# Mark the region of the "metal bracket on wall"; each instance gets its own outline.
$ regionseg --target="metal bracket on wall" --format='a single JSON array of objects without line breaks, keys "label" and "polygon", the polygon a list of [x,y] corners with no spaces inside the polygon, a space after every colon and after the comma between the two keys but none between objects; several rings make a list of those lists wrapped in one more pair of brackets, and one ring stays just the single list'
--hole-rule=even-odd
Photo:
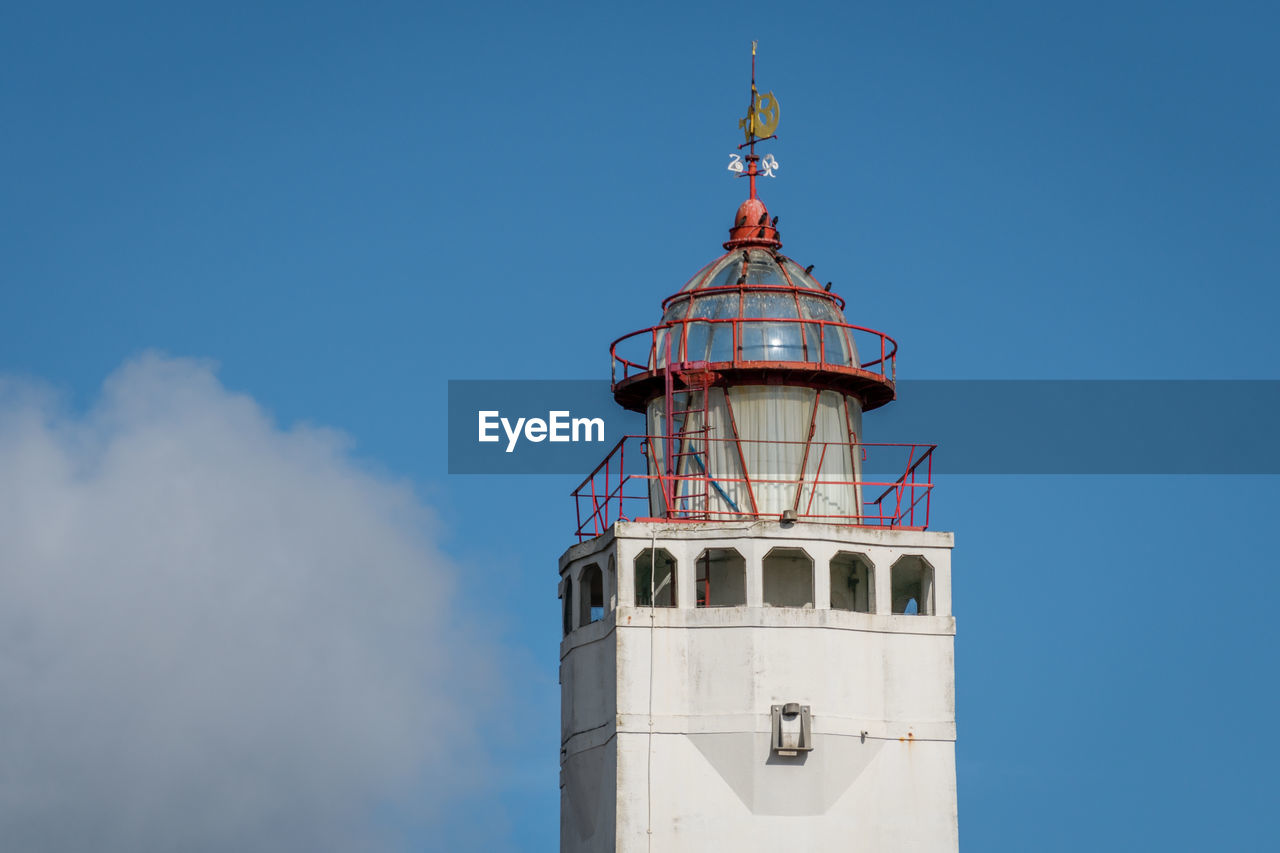
[{"label": "metal bracket on wall", "polygon": [[800,752],[807,752],[813,749],[810,706],[793,702],[782,705],[772,705],[771,710],[771,750],[781,756],[795,756]]}]

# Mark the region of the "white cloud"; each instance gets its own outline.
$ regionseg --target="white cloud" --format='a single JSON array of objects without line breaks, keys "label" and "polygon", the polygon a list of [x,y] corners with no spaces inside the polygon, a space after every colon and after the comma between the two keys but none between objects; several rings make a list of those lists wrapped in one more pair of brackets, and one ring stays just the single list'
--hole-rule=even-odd
[{"label": "white cloud", "polygon": [[0,378],[0,838],[9,850],[364,850],[396,846],[385,830],[387,811],[419,821],[430,790],[454,785],[467,757],[474,703],[482,701],[492,662],[450,611],[454,570],[432,543],[432,518],[407,487],[370,474],[352,461],[340,436],[318,428],[278,429],[252,399],[226,391],[207,364],[148,355],[126,364],[106,381],[100,399],[87,415],[68,414],[46,389]]}]

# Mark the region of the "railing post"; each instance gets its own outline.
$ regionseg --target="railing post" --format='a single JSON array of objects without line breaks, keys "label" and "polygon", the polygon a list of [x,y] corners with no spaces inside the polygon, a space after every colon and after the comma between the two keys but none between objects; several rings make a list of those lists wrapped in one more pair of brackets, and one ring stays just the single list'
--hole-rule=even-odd
[{"label": "railing post", "polygon": [[929,452],[929,456],[927,466],[927,476],[928,482],[926,496],[925,521],[925,528],[929,527],[930,521],[931,495],[933,486],[932,479],[932,447]]},{"label": "railing post", "polygon": [[671,517],[671,510],[675,502],[676,494],[672,477],[675,470],[673,461],[674,449],[673,433],[674,427],[674,378],[672,374],[672,355],[671,336],[670,331],[665,338],[666,354],[666,362],[664,368],[664,439],[663,482],[664,492],[667,496],[667,517]]},{"label": "railing post", "polygon": [[576,532],[580,542],[582,540],[581,502],[580,490],[575,490],[574,494],[575,502],[575,513],[577,525]]},{"label": "railing post", "polygon": [[914,513],[915,499],[916,477],[916,471],[918,466],[913,465],[911,469],[911,485],[909,515],[909,526],[914,527]]},{"label": "railing post", "polygon": [[591,480],[591,490],[593,511],[592,515],[593,527],[593,535],[598,535],[599,506],[596,491],[595,477],[593,476]]}]

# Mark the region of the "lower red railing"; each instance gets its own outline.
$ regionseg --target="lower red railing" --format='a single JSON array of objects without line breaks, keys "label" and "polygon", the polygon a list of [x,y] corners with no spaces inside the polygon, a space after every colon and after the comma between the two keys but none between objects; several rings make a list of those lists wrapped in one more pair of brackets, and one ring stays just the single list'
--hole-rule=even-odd
[{"label": "lower red railing", "polygon": [[[735,520],[779,520],[785,513],[796,520],[832,524],[924,529],[929,525],[933,445],[909,444],[763,441],[681,436],[633,435],[623,438],[573,492],[579,541],[599,535],[617,520],[655,519],[673,522],[697,522]],[[758,460],[777,450],[775,463],[796,450],[785,445],[807,445],[807,452],[794,476],[753,476],[750,471],[717,472],[704,452],[718,442],[734,443],[732,456],[723,447],[717,457],[741,460],[736,467],[744,467],[748,456]],[[666,470],[662,448],[675,444],[695,448],[682,450],[676,470]],[[858,476],[869,467],[903,472],[892,479]],[[814,512],[815,497],[826,492],[825,502],[847,512]],[[852,467],[855,476],[823,474],[836,466],[836,459],[845,473]],[[817,466],[807,471],[809,454],[816,454]],[[739,506],[731,492],[748,505]]]}]

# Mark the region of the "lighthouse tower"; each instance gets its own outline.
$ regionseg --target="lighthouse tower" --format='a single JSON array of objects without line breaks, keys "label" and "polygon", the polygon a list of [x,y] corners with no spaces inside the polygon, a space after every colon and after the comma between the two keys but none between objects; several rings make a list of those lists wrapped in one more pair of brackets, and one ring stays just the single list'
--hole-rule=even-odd
[{"label": "lighthouse tower", "polygon": [[625,437],[577,490],[578,541],[559,558],[562,609],[561,852],[702,853],[709,851],[957,851],[951,533],[928,530],[933,446],[863,442],[863,414],[894,400],[897,345],[888,335],[848,323],[846,302],[811,276],[813,268],[783,254],[778,224],[756,192],[757,179],[772,174],[777,161],[757,154],[755,144],[775,138],[779,102],[757,90],[753,79],[739,167],[750,191],[734,218],[724,250],[663,303],[661,321],[612,345],[613,393],[622,406],[646,414],[645,434]]}]

